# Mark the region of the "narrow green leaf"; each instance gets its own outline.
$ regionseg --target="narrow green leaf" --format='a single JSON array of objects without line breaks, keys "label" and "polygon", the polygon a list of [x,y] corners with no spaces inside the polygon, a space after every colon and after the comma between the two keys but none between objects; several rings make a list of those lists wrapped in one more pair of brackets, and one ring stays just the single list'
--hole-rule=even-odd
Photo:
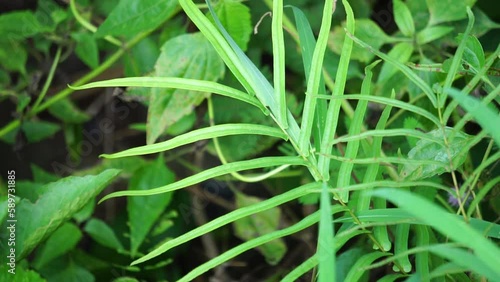
[{"label": "narrow green leaf", "polygon": [[[309,152],[311,133],[315,116],[317,98],[310,94],[319,93],[322,76],[323,64],[326,48],[327,46],[329,33],[331,28],[333,1],[331,0],[326,0],[323,10],[322,22],[318,40],[315,46],[309,66],[309,72],[307,76],[307,87],[300,134],[299,139],[299,145],[302,152]],[[321,142],[321,140],[315,140],[315,142]]]},{"label": "narrow green leaf", "polygon": [[170,192],[196,184],[206,180],[233,172],[261,168],[285,165],[306,165],[306,163],[303,159],[296,157],[266,157],[244,161],[229,163],[205,170],[199,173],[168,185],[147,190],[121,191],[109,194],[102,198],[99,202],[100,203],[111,198],[123,196],[147,196],[160,194]]},{"label": "narrow green leaf", "polygon": [[[478,259],[477,254],[471,254],[469,251],[444,245],[439,245],[441,246],[436,246],[430,249],[430,251],[453,262],[458,265],[466,268],[466,269],[474,271],[479,274],[483,275],[491,281],[496,281],[500,279],[500,275],[497,267],[491,268],[491,262],[490,265],[485,263]],[[493,264],[496,262],[492,262]]]},{"label": "narrow green leaf", "polygon": [[170,77],[130,77],[128,78],[120,78],[90,83],[80,86],[71,86],[69,87],[75,90],[80,90],[101,87],[147,87],[170,88],[174,88],[202,92],[208,92],[233,98],[253,105],[261,109],[264,113],[268,114],[268,110],[256,99],[241,91],[225,85],[210,81],[206,81],[186,78]]},{"label": "narrow green leaf", "polygon": [[[206,272],[246,251],[266,243],[268,243],[279,238],[294,234],[318,222],[320,217],[319,212],[315,212],[293,225],[286,228],[268,233],[256,238],[243,243],[231,249],[203,264],[195,268],[179,280],[179,282],[184,281],[191,281],[195,278]],[[331,208],[334,214],[345,210],[342,206],[335,206]]]},{"label": "narrow green leaf", "polygon": [[[500,255],[500,251],[498,247],[490,241],[486,239],[478,232],[472,228],[462,220],[459,220],[456,216],[445,211],[441,208],[421,197],[406,191],[391,189],[381,189],[372,192],[374,196],[383,197],[399,206],[425,223],[431,226],[436,230],[455,241],[471,248],[481,263],[486,266],[494,272],[496,276],[497,281],[500,277],[500,271],[497,266],[497,260]],[[489,273],[480,272],[476,269],[481,275],[486,275]]]},{"label": "narrow green leaf", "polygon": [[[326,127],[324,133],[320,152],[324,155],[320,155],[318,161],[318,167],[324,180],[329,180],[330,159],[324,156],[331,154],[332,148],[330,145],[331,140],[334,138],[339,118],[341,102],[340,100],[332,100],[329,104],[326,122],[325,121]],[[344,44],[338,69],[335,81],[336,82],[332,93],[332,97],[339,97],[343,96],[346,82],[348,69],[353,43],[352,39],[349,37],[345,37]],[[355,22],[352,9],[347,1],[343,0],[344,7],[347,15],[346,28],[346,33],[354,34],[354,26]]]},{"label": "narrow green leaf", "polygon": [[389,253],[378,252],[374,252],[365,255],[360,258],[356,262],[351,268],[349,272],[344,281],[359,281],[362,276],[364,273],[364,271],[360,270],[369,265],[374,261],[382,257],[390,255]]},{"label": "narrow green leaf", "polygon": [[[485,131],[489,133],[498,145],[500,145],[500,130],[498,130],[498,126],[500,123],[500,117],[497,111],[490,107],[481,103],[479,100],[457,90],[452,88],[448,89],[444,89],[445,93],[451,96],[458,101],[461,106],[471,114],[482,127]],[[496,88],[498,89],[500,88],[500,86]]]},{"label": "narrow green leaf", "polygon": [[[406,253],[408,249],[409,242],[408,237],[409,237],[410,225],[405,223],[401,223],[396,226],[395,239],[395,243],[394,254],[398,256],[396,260],[400,266],[404,269],[402,269],[405,273],[409,273],[412,269],[412,265],[409,260],[409,256]],[[395,264],[393,267],[394,272],[400,270]]]},{"label": "narrow green leaf", "polygon": [[[282,281],[289,282],[298,281],[298,278],[306,273],[318,265],[318,255],[316,252],[315,254],[302,263],[298,266],[292,271],[283,278]],[[367,233],[367,231],[353,230],[355,231],[348,230],[348,231],[337,234],[334,242],[335,246],[335,250],[339,250],[346,242],[355,237],[359,235]]]},{"label": "narrow green leaf", "polygon": [[[349,130],[349,135],[359,134],[362,128],[368,104],[367,100],[360,100],[357,105]],[[351,175],[354,165],[353,163],[347,162],[341,162],[337,180],[337,187],[344,187],[349,185],[351,180]],[[361,95],[371,95],[371,81],[373,74],[371,70],[380,62],[376,61],[365,68],[365,73],[366,75],[363,81],[361,91]],[[348,143],[344,154],[345,158],[351,159],[355,159],[357,158],[360,141],[355,140]],[[349,196],[348,191],[338,194],[342,202],[348,202]]]},{"label": "narrow green leaf", "polygon": [[285,52],[283,28],[283,0],[273,0],[272,26],[271,24],[272,34],[273,58],[273,65],[274,93],[276,101],[278,101],[278,110],[277,117],[280,121],[284,129],[288,128],[287,115],[286,93],[285,88]]},{"label": "narrow green leaf", "polygon": [[[293,11],[298,32],[304,70],[306,77],[306,81],[309,81],[309,77],[311,73],[311,68],[316,41],[313,32],[305,14],[299,9],[293,6],[289,6]],[[314,146],[316,151],[320,151],[325,124],[327,108],[327,103],[323,100],[314,99],[317,104],[314,113],[314,120],[312,126],[312,132],[314,140]],[[317,92],[326,94],[325,82],[323,76],[320,76],[320,80]],[[302,123],[304,124],[306,120],[305,116],[303,114]],[[305,106],[304,107],[304,113],[305,111]]]},{"label": "narrow green leaf", "polygon": [[[458,71],[461,66],[462,58],[466,47],[467,39],[471,31],[474,24],[475,19],[473,14],[469,7],[467,7],[467,14],[469,18],[468,24],[466,29],[463,35],[463,37],[454,55],[452,61],[451,66],[450,66],[442,89],[447,89],[452,87],[452,84]],[[440,107],[443,107],[446,100],[446,96],[442,94],[438,103]]]},{"label": "narrow green leaf", "polygon": [[[404,42],[400,42],[391,49],[387,55],[390,57],[403,64],[409,61],[414,49],[412,45],[408,43]],[[379,75],[377,79],[378,83],[386,83],[391,77],[397,73],[397,68],[391,64],[386,61],[383,65]]]},{"label": "narrow green leaf", "polygon": [[113,154],[104,154],[100,157],[109,158],[117,158],[140,155],[150,154],[165,151],[184,145],[196,142],[202,140],[231,135],[252,134],[271,136],[281,138],[286,140],[286,135],[281,130],[267,126],[252,124],[223,124],[195,130],[189,132],[166,141],[154,144],[137,147]]},{"label": "narrow green leaf", "polygon": [[[233,224],[236,236],[245,241],[249,241],[266,235],[272,233],[278,229],[280,222],[281,211],[278,207],[274,207],[265,211],[257,213],[251,216],[236,220]],[[264,243],[256,248],[265,258],[267,263],[271,265],[275,265],[280,262],[287,250],[287,247],[283,240],[278,239]],[[240,208],[261,202],[262,200],[256,197],[248,196],[242,193],[238,192],[236,194],[236,209]]]},{"label": "narrow green leaf", "polygon": [[366,100],[377,103],[394,106],[408,111],[413,112],[426,118],[432,122],[438,127],[442,126],[439,119],[428,111],[420,107],[395,99],[388,98],[384,97],[372,96],[373,95],[368,96],[356,94],[350,94],[338,98],[332,97],[325,95],[319,95],[320,98],[331,99],[349,99]]},{"label": "narrow green leaf", "polygon": [[437,107],[437,99],[430,86],[421,79],[418,75],[413,72],[410,68],[394,59],[383,53],[374,49],[369,45],[365,43],[359,39],[351,33],[348,33],[349,37],[350,37],[358,44],[369,50],[385,61],[393,65],[403,73],[407,77],[419,87],[426,95],[432,103],[434,107]]},{"label": "narrow green leaf", "polygon": [[[423,281],[429,281],[430,279],[429,266],[430,268],[430,260],[429,253],[424,251],[425,252],[418,252],[415,256],[415,263],[416,271],[419,275]],[[415,246],[425,246],[429,245],[429,231],[427,227],[422,225],[416,225],[415,228],[416,237],[416,241]]]},{"label": "narrow green leaf", "polygon": [[244,207],[226,214],[188,232],[171,240],[166,242],[154,250],[139,259],[132,262],[132,265],[138,264],[146,261],[158,256],[171,249],[192,239],[200,236],[227,224],[244,217],[269,209],[298,198],[311,192],[311,190],[320,188],[321,183],[310,183],[280,194],[269,199],[250,206]]},{"label": "narrow green leaf", "polygon": [[327,190],[328,186],[326,182],[323,182],[321,191],[320,206],[320,216],[317,251],[319,263],[318,271],[319,273],[318,281],[323,282],[331,281],[332,277],[335,277],[335,258],[334,237],[334,233],[332,221],[331,202],[331,196]]}]

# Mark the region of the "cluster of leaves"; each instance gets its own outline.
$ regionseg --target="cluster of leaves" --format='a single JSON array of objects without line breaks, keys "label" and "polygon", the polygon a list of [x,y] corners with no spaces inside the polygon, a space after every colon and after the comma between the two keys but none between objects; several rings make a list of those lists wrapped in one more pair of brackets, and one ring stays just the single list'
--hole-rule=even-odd
[{"label": "cluster of leaves", "polygon": [[[270,265],[278,264],[288,251],[283,238],[318,223],[318,248],[312,256],[280,278],[289,282],[318,267],[318,281],[368,281],[371,269],[381,269],[392,264],[394,272],[384,271],[382,281],[446,279],[470,281],[481,275],[495,282],[500,276],[495,263],[500,251],[492,241],[500,238],[500,225],[494,223],[500,207],[493,194],[497,193],[500,132],[498,71],[500,50],[498,42],[479,41],[485,33],[500,27],[469,0],[444,1],[394,0],[391,8],[397,31],[387,35],[371,18],[366,1],[295,1],[296,6],[284,7],[283,1],[263,0],[266,5],[228,0],[196,5],[190,0],[168,1],[134,0],[86,2],[72,0],[66,10],[46,0],[33,12],[14,12],[0,17],[0,26],[8,36],[0,44],[20,54],[15,58],[3,52],[2,99],[14,100],[19,118],[0,129],[0,139],[12,143],[24,135],[29,143],[39,141],[62,129],[58,124],[37,120],[37,114],[46,110],[63,123],[67,145],[78,158],[82,137],[76,134],[90,117],[78,109],[68,96],[75,90],[99,87],[126,87],[125,97],[143,102],[148,108],[147,123],[130,125],[134,129],[146,131],[146,145],[106,155],[102,164],[62,179],[33,166],[34,181],[19,182],[16,197],[18,226],[16,258],[25,265],[17,270],[31,281],[54,280],[68,281],[70,276],[92,281],[97,273],[117,267],[130,273],[146,269],[156,280],[178,278],[156,270],[171,263],[173,248],[232,223],[237,236],[245,242],[188,271],[179,281],[189,281],[256,247]],[[245,182],[290,178],[293,187],[275,187],[276,195],[264,201],[234,190],[236,209],[188,232],[180,231],[182,207],[171,205],[174,191],[227,175]],[[205,140],[212,140],[206,150],[219,158],[222,164],[180,180],[165,166],[166,151]],[[94,197],[119,175],[128,179],[128,189],[106,195],[101,201],[127,195],[127,217],[111,226],[94,215]],[[87,75],[51,97],[44,97],[59,64],[72,51],[91,69]],[[54,61],[36,100],[29,87],[35,72],[29,69],[28,51],[49,59],[52,46],[56,46]],[[295,200],[304,205],[319,204],[319,210],[279,230],[282,205]],[[84,84],[121,59],[126,78]],[[271,25],[261,24],[256,39],[250,41],[251,17],[272,9]],[[206,127],[194,129],[199,114],[193,109],[207,100]],[[83,231],[95,242],[90,253],[77,247]],[[186,32],[185,15],[199,28],[199,32]],[[268,170],[262,175],[241,175],[240,170]],[[261,157],[273,146],[284,156]],[[478,125],[473,133],[464,129],[473,119]],[[260,60],[265,53],[272,54],[272,65]],[[153,162],[138,156],[161,153]],[[104,16],[105,20],[97,28],[90,22]],[[7,22],[14,20],[22,24],[15,31]],[[308,14],[323,10],[321,18],[313,18]],[[110,55],[99,64],[100,54],[114,52]],[[4,221],[9,214],[2,208],[0,220]],[[111,252],[115,261],[102,259]],[[486,43],[494,46],[492,50],[482,50]],[[2,205],[7,205],[7,195],[2,195]],[[33,39],[34,46],[26,44],[26,38]],[[26,258],[38,246],[32,260]],[[168,135],[176,137],[154,143]]]}]

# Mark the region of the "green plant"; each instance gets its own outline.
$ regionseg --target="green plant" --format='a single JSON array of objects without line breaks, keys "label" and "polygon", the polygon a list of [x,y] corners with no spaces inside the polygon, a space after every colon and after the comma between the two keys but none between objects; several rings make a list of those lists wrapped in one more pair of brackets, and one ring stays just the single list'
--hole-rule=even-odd
[{"label": "green plant", "polygon": [[[494,281],[500,277],[496,264],[500,251],[495,241],[500,238],[500,225],[495,223],[499,204],[493,199],[499,188],[498,168],[500,139],[498,106],[500,89],[496,75],[500,46],[496,40],[493,52],[485,52],[478,38],[488,30],[500,27],[473,6],[475,1],[458,1],[452,8],[439,1],[394,1],[394,22],[399,30],[388,36],[371,20],[355,15],[354,10],[367,17],[363,1],[325,1],[315,6],[323,11],[320,22],[308,18],[301,8],[285,5],[282,0],[264,1],[271,10],[272,85],[267,70],[250,59],[254,50],[248,47],[248,8],[240,2],[225,0],[200,6],[189,0],[179,0],[180,7],[201,32],[173,36],[163,44],[153,72],[139,72],[140,77],[129,77],[82,84],[113,62],[102,64],[83,79],[46,101],[42,94],[26,115],[32,117],[72,91],[101,87],[127,87],[126,97],[145,97],[148,105],[148,122],[133,127],[147,132],[146,145],[111,154],[103,154],[104,164],[79,174],[101,173],[96,176],[66,178],[42,187],[38,204],[42,219],[50,219],[55,215],[42,205],[51,206],[67,181],[96,185],[93,195],[102,190],[123,169],[122,175],[130,175],[128,189],[105,195],[100,202],[127,195],[127,219],[130,223],[130,247],[123,246],[119,230],[87,214],[84,229],[95,241],[121,255],[114,258],[124,264],[134,257],[133,265],[120,267],[129,271],[156,268],[173,262],[167,253],[196,238],[209,234],[230,223],[244,242],[210,259],[186,273],[179,281],[189,281],[219,266],[246,251],[257,248],[269,264],[278,264],[287,251],[283,239],[316,224],[318,228],[316,252],[299,265],[272,278],[292,282],[311,270],[318,281],[367,281],[376,278],[368,273],[373,269],[381,270],[380,281],[393,281],[400,278],[416,281],[475,280],[477,276]],[[191,230],[173,236],[164,231],[172,227],[173,216],[165,211],[183,213],[169,206],[173,192],[214,178],[250,182],[283,180],[289,175],[294,188],[275,187],[276,194],[265,201],[234,190],[236,209]],[[36,237],[23,238],[22,258],[47,237],[33,264],[40,271],[59,254],[50,252],[50,246],[58,243],[65,234],[73,234],[71,242],[78,242],[82,235],[72,222],[64,224],[89,198],[72,208],[53,206],[66,212],[57,223],[35,224],[21,232]],[[115,45],[122,45],[114,36],[136,35],[114,54],[119,57],[132,45],[144,38],[169,15],[160,16],[149,27],[142,16],[133,17],[139,24],[120,28],[126,1],[121,1],[98,30],[82,18],[71,1],[74,17],[87,29]],[[213,140],[208,150],[220,159],[221,165],[201,171],[188,164],[196,174],[177,181],[165,164],[167,152],[206,140]],[[281,207],[296,200],[302,205],[319,204],[319,210],[278,230]],[[208,127],[193,129],[193,109],[206,99]],[[284,155],[258,157],[275,144]],[[19,207],[24,211],[37,197],[26,193]],[[344,26],[332,26],[332,19],[345,11]],[[464,128],[471,120],[481,125],[474,134]],[[304,83],[289,89],[297,73],[304,76]],[[300,53],[302,64],[287,61],[293,52]],[[0,135],[20,125],[17,119],[5,127]],[[146,161],[140,156],[161,153],[154,161]],[[260,174],[242,174],[241,170],[263,170]],[[247,144],[250,149],[232,150],[239,143]],[[156,143],[167,131],[173,138]],[[66,194],[68,201],[79,199],[77,194]],[[240,15],[243,20],[235,22],[230,13]],[[469,96],[473,90],[481,94],[481,99]],[[36,229],[47,228],[47,233],[38,236]],[[177,6],[171,5],[172,15],[181,11]],[[319,28],[317,40],[311,26]],[[293,40],[296,45],[285,44],[285,39]],[[55,62],[62,55],[58,49]],[[209,8],[206,15],[199,9]],[[287,15],[293,15],[294,25]]]},{"label": "green plant", "polygon": [[[487,64],[478,41],[470,34],[475,20],[471,10],[467,8],[469,23],[452,58],[443,64],[444,79],[435,80],[436,86],[423,79],[404,63],[412,52],[413,48],[406,39],[390,39],[397,43],[388,56],[356,37],[357,31],[352,9],[347,1],[343,1],[347,18],[340,59],[331,96],[324,91],[323,64],[335,1],[325,1],[320,32],[316,44],[303,14],[297,8],[293,8],[307,79],[307,87],[300,124],[286,104],[283,28],[283,1],[272,1],[273,86],[241,50],[221,24],[208,1],[207,5],[215,22],[215,26],[190,0],[181,0],[180,5],[212,45],[248,94],[243,97],[238,90],[221,85],[200,81],[193,82],[170,78],[126,78],[88,84],[75,89],[112,86],[189,88],[204,92],[212,85],[211,93],[232,96],[228,92],[236,93],[232,97],[255,105],[254,96],[264,106],[263,113],[272,118],[279,129],[262,125],[241,124],[235,131],[232,125],[218,125],[193,131],[167,141],[135,148],[102,157],[115,158],[155,153],[202,140],[236,134],[260,133],[284,139],[292,145],[296,156],[263,158],[227,163],[165,186],[143,191],[120,191],[105,196],[101,201],[120,196],[147,196],[171,192],[208,179],[249,169],[298,165],[305,166],[311,175],[311,183],[293,189],[251,206],[240,208],[165,243],[131,264],[135,265],[147,261],[187,241],[242,218],[312,193],[320,194],[320,210],[289,228],[260,236],[228,251],[191,271],[181,281],[188,281],[244,251],[294,232],[314,222],[319,222],[317,254],[290,273],[284,280],[295,278],[318,264],[318,281],[329,281],[336,276],[334,265],[337,250],[352,236],[366,236],[378,250],[360,257],[347,274],[344,281],[356,281],[363,273],[358,269],[370,269],[373,262],[381,257],[390,256],[383,263],[393,262],[397,271],[409,274],[413,266],[407,257],[414,252],[416,272],[411,278],[425,281],[432,278],[469,270],[492,280],[499,279],[500,275],[495,266],[500,250],[482,234],[497,238],[491,230],[500,228],[496,224],[479,221],[486,230],[473,223],[470,212],[465,211],[465,198],[476,189],[468,183],[459,184],[457,174],[462,173],[468,180],[477,179],[486,166],[468,172],[461,168],[471,147],[491,135],[499,145],[497,125],[500,121],[498,111],[487,107],[484,103],[498,97],[499,87],[492,85],[484,75],[498,56],[500,48],[490,55]],[[427,98],[419,108],[413,105],[415,98],[408,102],[395,99],[395,92],[389,97],[373,96],[372,70],[379,62],[377,61],[366,68],[360,95],[344,94],[354,42],[367,49],[385,61],[377,83],[384,84],[399,71],[417,87],[411,92]],[[455,102],[446,103],[448,94],[464,104],[470,100],[473,105],[465,106],[485,130],[474,137],[464,134],[459,127],[447,127],[450,115],[456,107]],[[402,1],[396,1],[394,6],[397,24],[404,36],[416,38],[419,48],[444,32],[424,29],[417,35],[409,8]],[[481,79],[494,87],[481,103],[450,87],[462,72],[473,77],[465,89],[473,89]],[[381,145],[383,136],[406,136],[414,145],[407,156],[387,157]],[[458,216],[450,213],[431,201],[439,190],[455,195],[459,204]],[[355,111],[349,116],[348,135],[337,138],[338,123],[341,119],[340,107],[347,107],[347,99],[358,99]],[[368,128],[365,123],[369,101],[386,105],[375,130]],[[409,110],[416,115],[405,124],[386,129],[395,116],[390,113],[393,107],[400,108],[398,115]],[[436,180],[423,180],[446,172],[451,174],[452,190]],[[396,225],[395,254],[391,256],[391,241],[386,234],[391,225]],[[435,11],[441,8],[431,6],[431,24],[447,20]],[[489,151],[484,156],[484,162],[498,162],[498,152],[489,156]],[[342,153],[332,154],[333,145],[347,142]],[[416,247],[409,249],[409,231],[416,236]],[[392,180],[380,180],[382,168],[391,176]],[[334,236],[331,221],[342,223]],[[417,124],[432,130],[426,133],[415,129]],[[456,243],[447,243],[439,237],[439,232]],[[393,165],[380,167],[387,164],[400,164],[401,173],[397,173]],[[353,173],[363,178],[359,183],[353,183]],[[484,183],[489,187],[494,187],[496,178]],[[457,117],[456,124],[462,124],[467,117]],[[386,200],[399,207],[387,209]],[[339,165],[332,164],[332,159],[341,161]],[[338,175],[331,175],[334,168],[338,169]],[[216,150],[223,161],[222,150]],[[332,206],[330,194],[336,199]],[[473,211],[478,206],[470,206],[469,211]],[[356,230],[365,231],[350,236]],[[355,169],[358,164],[366,168]],[[376,209],[369,209],[372,202]]]}]

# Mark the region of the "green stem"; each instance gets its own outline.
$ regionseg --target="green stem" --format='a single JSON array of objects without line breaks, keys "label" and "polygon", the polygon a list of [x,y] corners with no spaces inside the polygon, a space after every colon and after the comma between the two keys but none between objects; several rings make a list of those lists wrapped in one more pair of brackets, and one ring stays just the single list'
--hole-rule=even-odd
[{"label": "green stem", "polygon": [[56,54],[52,65],[47,78],[41,91],[35,103],[32,108],[34,112],[35,111],[45,96],[52,82],[53,77],[57,66],[60,60],[61,52],[62,48],[63,47],[59,46],[56,52]]}]

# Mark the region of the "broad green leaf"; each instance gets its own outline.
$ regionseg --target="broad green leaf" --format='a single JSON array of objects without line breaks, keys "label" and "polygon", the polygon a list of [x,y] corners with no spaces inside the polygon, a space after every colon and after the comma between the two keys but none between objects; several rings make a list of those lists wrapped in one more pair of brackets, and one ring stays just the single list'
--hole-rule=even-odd
[{"label": "broad green leaf", "polygon": [[81,124],[89,120],[90,116],[84,112],[79,109],[72,101],[67,98],[60,100],[49,107],[48,111],[54,116],[66,123]]},{"label": "broad green leaf", "polygon": [[0,281],[11,281],[34,282],[46,282],[47,280],[41,277],[40,274],[33,270],[27,269],[23,265],[17,264],[12,273],[8,271],[12,269],[6,264],[2,264],[0,267]]},{"label": "broad green leaf", "polygon": [[117,278],[112,281],[113,282],[141,282],[135,278],[131,277],[119,277],[121,278]]},{"label": "broad green leaf", "polygon": [[441,38],[449,33],[454,30],[453,27],[443,26],[429,26],[422,30],[417,33],[416,40],[419,45],[423,45],[438,39]]},{"label": "broad green leaf", "polygon": [[[214,6],[214,10],[223,26],[231,36],[240,48],[244,51],[246,50],[252,31],[252,27],[251,16],[249,8],[241,2],[234,0],[223,0],[216,3],[218,4]],[[208,13],[207,16],[213,23],[213,19],[210,13]]]},{"label": "broad green leaf", "polygon": [[426,0],[429,10],[431,16],[429,24],[433,25],[444,22],[449,22],[458,20],[463,19],[467,17],[466,8],[466,0],[444,0],[438,1],[430,0]]},{"label": "broad green leaf", "polygon": [[[172,193],[166,193],[152,197],[129,197],[127,200],[127,209],[129,221],[130,233],[130,249],[132,257],[134,257],[153,225],[169,203],[172,197]],[[175,179],[175,175],[165,166],[163,158],[160,157],[153,163],[145,165],[136,171],[129,181],[128,190],[144,190],[172,183]]]},{"label": "broad green leaf", "polygon": [[92,218],[85,224],[84,231],[89,234],[91,238],[101,245],[112,249],[120,251],[124,249],[122,244],[114,232],[113,229],[100,219]]},{"label": "broad green leaf", "polygon": [[421,30],[425,28],[426,27],[429,20],[430,16],[428,8],[426,1],[420,0],[406,0],[405,2],[411,13],[413,18],[416,30]]},{"label": "broad green leaf", "polygon": [[[458,101],[461,106],[472,115],[485,131],[489,133],[495,141],[497,145],[500,145],[500,130],[497,128],[500,123],[500,117],[497,110],[494,110],[493,108],[483,104],[478,100],[455,89],[448,89],[444,92],[451,96]],[[497,87],[496,92],[499,87]]]},{"label": "broad green leaf", "polygon": [[61,269],[57,269],[58,271],[51,272],[48,278],[49,281],[57,282],[78,281],[87,281],[94,282],[95,278],[93,274],[88,270],[82,267],[71,260],[69,260],[65,267]]},{"label": "broad green leaf", "polygon": [[279,129],[267,126],[252,124],[223,124],[204,128],[198,129],[159,143],[137,147],[113,154],[104,154],[100,157],[111,158],[118,158],[130,156],[142,155],[156,153],[169,150],[180,146],[196,142],[202,140],[231,135],[243,135],[241,134],[264,135],[281,138],[286,140],[286,135]]},{"label": "broad green leaf", "polygon": [[60,176],[50,173],[44,170],[38,166],[34,164],[30,165],[33,177],[33,182],[37,183],[44,184],[51,182],[54,182],[60,179]]},{"label": "broad green leaf", "polygon": [[95,207],[96,205],[96,201],[93,199],[92,199],[79,211],[73,215],[73,219],[79,224],[87,220],[91,217],[94,212]]},{"label": "broad green leaf", "polygon": [[[469,35],[466,39],[465,48],[462,59],[469,67],[470,71],[475,74],[479,72],[481,68],[485,65],[485,55],[481,44],[475,36]],[[463,35],[459,35],[456,39],[460,42],[463,38]]]},{"label": "broad green leaf", "polygon": [[[124,57],[124,73],[126,77],[136,77],[151,73],[153,71],[155,63],[157,59],[160,54],[159,47],[155,41],[155,40],[150,37],[146,37],[130,49],[128,53]],[[134,92],[135,88],[128,88],[124,95],[128,96]]]},{"label": "broad green leaf", "polygon": [[27,60],[28,56],[27,51],[25,46],[22,42],[12,41],[4,41],[6,42],[0,40],[0,62],[1,66],[7,70],[12,71],[17,71],[23,74],[26,72],[25,67]]},{"label": "broad green leaf", "polygon": [[106,19],[99,27],[95,35],[97,37],[104,37],[109,35],[118,36],[123,36],[130,38],[139,33],[148,31],[156,28],[162,23],[174,15],[178,7],[178,0],[121,0],[117,6],[113,10]]},{"label": "broad green leaf", "polygon": [[[404,63],[408,62],[413,52],[413,47],[410,43],[402,42],[397,44],[389,51],[387,55],[400,63]],[[389,79],[398,72],[398,69],[393,65],[388,62],[384,62],[382,68],[378,77],[378,83],[385,81]]]},{"label": "broad green leaf", "polygon": [[46,264],[56,258],[70,251],[75,247],[82,237],[82,233],[78,227],[72,223],[68,223],[70,222],[64,224],[53,233],[42,246],[38,250],[35,259],[33,263],[36,269],[40,269]]},{"label": "broad green leaf", "polygon": [[[489,18],[487,14],[476,6],[475,5],[472,9],[475,19],[474,26],[473,26],[471,34],[479,38],[485,34],[489,31],[493,29],[500,29],[500,24],[493,21]],[[456,31],[462,31],[466,29],[468,22],[467,18],[453,23]],[[454,38],[449,38],[452,39]]]},{"label": "broad green leaf", "polygon": [[[392,39],[387,35],[384,32],[376,23],[369,19],[356,19],[355,26],[355,35],[361,40],[375,50],[378,50],[383,45],[392,41]],[[344,39],[346,35],[343,27],[336,26],[329,38],[329,46],[336,54],[341,54]],[[352,51],[351,58],[366,63],[370,62],[375,57],[373,53],[360,46],[354,45]]]},{"label": "broad green leaf", "polygon": [[28,106],[31,101],[32,97],[27,94],[24,92],[20,93],[18,93],[17,97],[18,101],[16,107],[16,112],[20,114],[24,111],[24,109]]},{"label": "broad green leaf", "polygon": [[88,66],[92,69],[96,68],[99,64],[99,52],[97,44],[95,38],[89,33],[81,33],[75,32],[70,35],[76,42],[76,46],[75,51],[76,55]]},{"label": "broad green leaf", "polygon": [[453,169],[456,169],[463,164],[467,155],[461,152],[463,147],[467,145],[471,139],[471,137],[464,133],[449,127],[445,127],[443,135],[443,129],[437,129],[428,133],[430,136],[442,139],[443,138],[447,138],[447,143],[449,144],[449,148],[445,148],[444,143],[437,143],[426,140],[422,140],[418,141],[416,146],[411,149],[408,154],[408,159],[412,160],[434,160],[442,163],[442,165],[433,164],[419,165],[408,163],[404,165],[401,171],[400,176],[407,181],[427,178],[435,175],[439,175],[445,172],[449,172],[450,158],[453,164]]},{"label": "broad green leaf", "polygon": [[56,229],[84,206],[88,201],[92,199],[106,187],[118,174],[119,170],[107,170],[98,175],[91,175],[84,177],[67,177],[55,182],[50,183],[44,186],[45,193],[33,204],[24,198],[17,206],[17,210],[16,217],[24,220],[18,221],[16,227],[16,250],[17,259],[20,260],[25,257],[41,242],[53,233]]},{"label": "broad green leaf", "polygon": [[40,24],[42,26],[51,32],[55,31],[58,25],[68,18],[69,12],[65,10],[53,0],[38,0],[37,3],[37,9],[35,13],[35,16]]},{"label": "broad green leaf", "polygon": [[49,137],[55,134],[60,129],[59,125],[50,122],[40,121],[27,121],[22,124],[22,130],[26,135],[28,142],[33,143],[40,141]]},{"label": "broad green leaf", "polygon": [[[223,77],[224,71],[224,64],[213,48],[201,33],[194,33],[178,36],[168,41],[161,47],[161,54],[156,63],[155,68],[155,76],[162,77],[179,77],[211,81],[215,81]],[[168,127],[176,122],[184,116],[192,112],[194,107],[200,104],[211,93],[202,93],[177,89],[160,89],[154,88],[150,97],[148,113],[147,144],[153,144],[157,139]]]},{"label": "broad green leaf", "polygon": [[[482,234],[478,232],[462,220],[458,219],[455,214],[447,212],[431,202],[413,193],[397,189],[384,188],[384,189],[375,190],[372,195],[387,199],[425,223],[429,225],[439,232],[460,244],[469,248],[473,251],[474,263],[482,266],[482,268],[477,268],[471,269],[482,275],[492,278],[492,282],[500,279],[500,271],[497,266],[500,255],[500,249],[494,243],[489,240],[484,238]],[[493,273],[493,278],[490,274]]]},{"label": "broad green leaf", "polygon": [[11,43],[13,41],[22,40],[26,38],[31,37],[41,32],[47,31],[51,30],[42,26],[36,18],[33,12],[29,11],[16,11],[0,15],[0,34],[2,34],[0,41]]},{"label": "broad green leaf", "polygon": [[195,124],[197,119],[196,113],[192,111],[192,113],[187,115],[183,117],[177,122],[175,123],[167,129],[166,134],[173,136],[177,136],[185,133],[189,131],[191,131]]},{"label": "broad green leaf", "polygon": [[415,28],[412,15],[405,3],[400,0],[395,0],[393,1],[394,9],[394,15],[395,19],[394,19],[399,29],[405,36],[412,37],[415,31]]},{"label": "broad green leaf", "polygon": [[[237,220],[233,224],[235,231],[235,235],[245,241],[249,241],[250,240],[272,232],[277,230],[279,227],[281,211],[278,207],[274,207],[265,211]],[[286,245],[282,239],[277,239],[257,247],[269,264],[275,265],[281,261],[287,250]],[[238,192],[236,195],[236,208],[240,208],[261,202],[261,200],[255,197],[245,195],[245,194]]]},{"label": "broad green leaf", "polygon": [[[403,125],[404,128],[407,129],[415,129],[419,128],[421,129],[426,128],[421,124],[420,120],[419,122],[416,118],[410,116],[410,117],[405,118]],[[407,136],[406,138],[408,143],[410,147],[415,147],[417,143],[418,139],[411,136]]]}]

